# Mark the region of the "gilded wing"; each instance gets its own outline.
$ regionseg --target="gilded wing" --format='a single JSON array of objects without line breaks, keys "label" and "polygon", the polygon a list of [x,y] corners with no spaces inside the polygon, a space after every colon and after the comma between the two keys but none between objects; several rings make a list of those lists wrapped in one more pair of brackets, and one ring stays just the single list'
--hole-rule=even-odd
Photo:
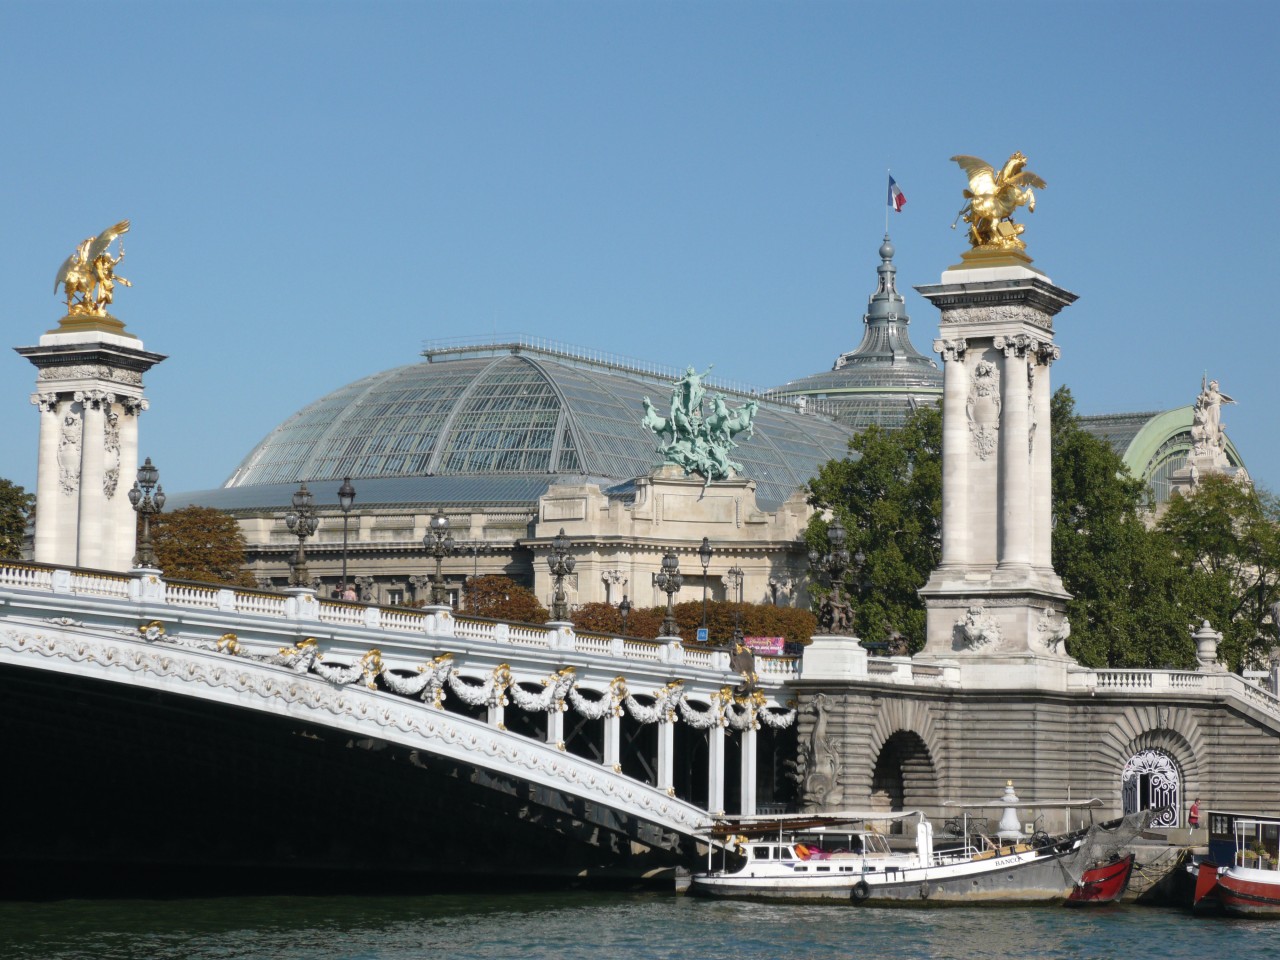
[{"label": "gilded wing", "polygon": [[971,181],[984,173],[994,178],[994,169],[984,161],[977,157],[966,155],[957,155],[949,158],[953,161],[958,163]]},{"label": "gilded wing", "polygon": [[1030,186],[1039,189],[1044,189],[1047,185],[1040,177],[1032,172],[1025,170],[1003,181],[1004,183],[1019,187],[1026,186]]},{"label": "gilded wing", "polygon": [[55,280],[54,292],[57,293],[60,287],[65,281],[70,273],[78,263],[78,251],[67,258],[57,272]]},{"label": "gilded wing", "polygon": [[129,230],[130,226],[130,221],[126,219],[108,228],[98,235],[90,246],[87,257],[87,261],[91,261],[106,251],[108,247],[116,238]]}]

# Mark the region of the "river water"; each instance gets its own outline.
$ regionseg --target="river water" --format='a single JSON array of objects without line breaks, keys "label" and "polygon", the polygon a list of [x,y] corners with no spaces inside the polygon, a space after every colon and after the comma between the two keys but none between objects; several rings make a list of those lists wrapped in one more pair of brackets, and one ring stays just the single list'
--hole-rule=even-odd
[{"label": "river water", "polygon": [[269,897],[158,901],[69,901],[42,903],[0,903],[0,960],[409,960],[413,958],[554,958],[558,960],[644,960],[672,958],[778,960],[785,958],[854,958],[1016,960],[1028,958],[1204,960],[1240,960],[1280,956],[1280,923],[1194,917],[1172,909],[1125,906],[1084,911],[1061,908],[857,908],[846,905],[779,905],[694,900],[672,894],[559,892],[542,894],[393,897]]}]

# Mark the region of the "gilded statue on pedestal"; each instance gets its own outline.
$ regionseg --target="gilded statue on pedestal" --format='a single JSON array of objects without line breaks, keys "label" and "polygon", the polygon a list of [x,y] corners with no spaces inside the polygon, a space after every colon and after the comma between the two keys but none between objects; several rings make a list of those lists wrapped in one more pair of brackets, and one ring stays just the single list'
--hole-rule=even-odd
[{"label": "gilded statue on pedestal", "polygon": [[113,301],[115,285],[133,286],[130,281],[115,274],[115,269],[125,256],[122,242],[117,256],[113,258],[109,252],[110,244],[130,229],[130,220],[123,220],[93,237],[86,238],[60,267],[55,280],[55,294],[62,285],[66,299],[68,316],[109,316],[107,308]]},{"label": "gilded statue on pedestal", "polygon": [[1035,196],[1032,188],[1044,189],[1047,185],[1040,177],[1025,169],[1028,158],[1016,151],[999,172],[980,158],[964,155],[952,156],[952,160],[958,163],[969,178],[969,187],[962,193],[967,201],[957,217],[970,225],[968,238],[972,248],[1000,251],[1025,250],[1025,243],[1019,238],[1026,226],[1014,222],[1011,215],[1018,206],[1027,206],[1031,213],[1035,208]]}]

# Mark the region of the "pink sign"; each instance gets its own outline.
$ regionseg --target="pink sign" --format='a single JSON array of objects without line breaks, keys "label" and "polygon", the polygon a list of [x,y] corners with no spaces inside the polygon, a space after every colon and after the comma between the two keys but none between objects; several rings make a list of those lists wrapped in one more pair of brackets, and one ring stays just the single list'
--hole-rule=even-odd
[{"label": "pink sign", "polygon": [[769,655],[780,655],[784,652],[784,637],[743,637],[743,643],[746,647],[754,652]]}]

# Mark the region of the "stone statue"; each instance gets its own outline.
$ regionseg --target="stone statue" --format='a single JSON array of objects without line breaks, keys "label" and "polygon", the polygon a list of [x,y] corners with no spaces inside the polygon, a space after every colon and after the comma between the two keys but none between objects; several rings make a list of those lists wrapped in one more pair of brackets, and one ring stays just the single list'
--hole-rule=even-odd
[{"label": "stone statue", "polygon": [[107,308],[113,301],[116,282],[131,287],[131,282],[114,274],[115,268],[123,260],[125,253],[121,243],[119,255],[113,258],[108,251],[110,244],[130,229],[130,220],[123,220],[105,230],[96,237],[87,238],[79,244],[75,252],[64,261],[55,278],[55,293],[62,285],[66,299],[68,316],[109,316]]},{"label": "stone statue", "polygon": [[853,607],[837,584],[818,604],[818,630],[819,634],[842,636],[847,634],[853,623]]},{"label": "stone statue", "polygon": [[843,798],[843,788],[839,781],[842,765],[837,738],[827,736],[828,714],[831,698],[823,693],[816,693],[806,712],[814,713],[815,720],[807,743],[802,746],[797,776],[802,788],[802,811],[809,813],[838,807]]},{"label": "stone statue", "polygon": [[1225,433],[1221,421],[1221,404],[1235,402],[1232,398],[1220,392],[1218,380],[1206,381],[1202,376],[1202,389],[1193,407],[1193,422],[1191,430],[1194,456],[1211,459],[1214,466],[1223,467],[1228,466],[1225,449]]},{"label": "stone statue", "polygon": [[1000,639],[999,625],[988,615],[981,604],[969,606],[964,616],[956,621],[954,630],[963,648],[975,650],[993,643],[998,643]]},{"label": "stone statue", "polygon": [[1040,177],[1024,169],[1028,158],[1016,151],[997,174],[991,166],[979,158],[965,155],[957,155],[950,158],[959,164],[969,178],[969,186],[963,194],[967,201],[957,217],[970,225],[968,239],[974,249],[1023,251],[1026,245],[1019,237],[1026,227],[1013,221],[1012,214],[1018,206],[1027,206],[1030,213],[1035,211],[1035,197],[1031,187],[1043,189],[1047,186]]},{"label": "stone statue", "polygon": [[726,479],[735,471],[741,471],[742,465],[729,459],[729,451],[738,445],[734,438],[740,434],[751,436],[759,402],[753,399],[737,410],[730,410],[723,393],[712,396],[710,414],[704,414],[703,406],[706,395],[703,380],[712,367],[700,374],[690,365],[683,376],[674,382],[667,416],[662,415],[649,397],[642,398],[645,411],[642,423],[660,439],[658,451],[665,461],[681,467],[687,475],[695,472],[703,476],[708,485],[712,480]]}]

